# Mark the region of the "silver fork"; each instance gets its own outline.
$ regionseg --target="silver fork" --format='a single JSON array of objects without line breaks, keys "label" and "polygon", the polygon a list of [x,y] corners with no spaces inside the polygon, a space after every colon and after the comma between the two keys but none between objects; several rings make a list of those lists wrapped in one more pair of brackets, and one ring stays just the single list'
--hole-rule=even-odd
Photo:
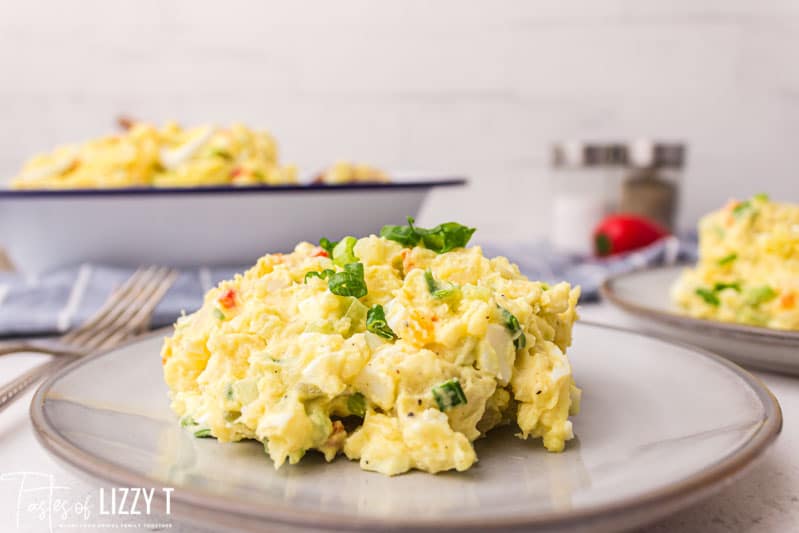
[{"label": "silver fork", "polygon": [[80,357],[96,351],[110,348],[135,335],[146,325],[155,307],[178,276],[178,272],[164,267],[148,267],[138,269],[125,283],[112,293],[102,307],[92,317],[79,327],[54,340],[40,341],[24,341],[9,343],[0,348],[0,355],[25,351],[34,351],[59,355],[52,360],[34,367],[5,385],[0,386],[0,412],[10,404],[34,383],[43,377]]}]

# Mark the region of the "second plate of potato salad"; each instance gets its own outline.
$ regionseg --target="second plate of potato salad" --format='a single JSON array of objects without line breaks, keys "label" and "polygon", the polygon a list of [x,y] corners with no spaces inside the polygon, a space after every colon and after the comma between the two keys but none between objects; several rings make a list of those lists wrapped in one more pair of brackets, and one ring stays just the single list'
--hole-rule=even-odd
[{"label": "second plate of potato salad", "polygon": [[299,462],[308,451],[316,450],[329,461],[342,454],[365,469],[393,476],[413,469],[433,473],[450,470],[466,471],[478,460],[472,443],[495,427],[513,424],[519,438],[534,440],[551,452],[560,452],[574,434],[569,416],[578,413],[580,397],[566,353],[572,337],[580,289],[564,282],[552,285],[528,279],[505,257],[486,258],[479,246],[467,246],[475,230],[452,221],[428,229],[417,227],[411,217],[405,226],[386,226],[376,235],[299,243],[291,254],[265,254],[250,270],[209,290],[199,311],[180,318],[162,347],[162,364],[173,407],[182,425],[196,437],[212,437],[224,442],[254,439],[262,442],[275,467]]}]

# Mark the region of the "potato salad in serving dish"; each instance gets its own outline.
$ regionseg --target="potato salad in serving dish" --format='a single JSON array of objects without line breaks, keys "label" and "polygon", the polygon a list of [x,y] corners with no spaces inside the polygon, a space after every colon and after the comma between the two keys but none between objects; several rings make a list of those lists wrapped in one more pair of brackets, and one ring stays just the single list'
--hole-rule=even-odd
[{"label": "potato salad in serving dish", "polygon": [[323,453],[328,462],[341,453],[365,469],[393,475],[416,469],[432,473],[449,470],[465,471],[477,461],[472,442],[499,425],[515,424],[520,438],[540,439],[547,451],[560,452],[573,433],[569,416],[579,409],[580,390],[576,387],[565,351],[570,344],[580,289],[563,282],[552,286],[529,280],[504,257],[485,258],[480,247],[466,247],[475,229],[451,222],[428,229],[418,228],[409,217],[407,226],[385,226],[377,236],[298,244],[291,254],[266,254],[251,269],[209,291],[200,310],[177,321],[173,335],[164,341],[161,360],[174,411],[180,416],[181,424],[198,437],[212,437],[224,442],[254,439],[263,442],[275,466],[298,462],[310,449]]},{"label": "potato salad in serving dish", "polygon": [[784,330],[799,330],[799,206],[773,202],[765,195],[760,194],[746,201],[731,201],[722,209],[706,215],[699,223],[699,260],[695,268],[686,269],[672,288],[672,299],[679,308],[694,317],[746,324]]},{"label": "potato salad in serving dish", "polygon": [[18,176],[11,181],[11,187],[19,189],[42,189],[109,188],[152,186],[159,187],[215,186],[221,185],[292,184],[297,183],[297,171],[293,165],[281,166],[279,162],[277,144],[273,136],[265,131],[254,131],[240,124],[233,124],[227,127],[207,125],[184,129],[172,121],[160,128],[144,122],[135,122],[123,133],[103,137],[80,144],[59,147],[50,153],[37,155],[26,163]]}]

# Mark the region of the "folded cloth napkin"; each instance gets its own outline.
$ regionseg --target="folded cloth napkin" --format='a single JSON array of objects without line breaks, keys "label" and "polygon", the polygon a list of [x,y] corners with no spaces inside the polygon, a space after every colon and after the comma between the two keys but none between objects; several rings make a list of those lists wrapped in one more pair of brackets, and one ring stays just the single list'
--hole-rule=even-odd
[{"label": "folded cloth napkin", "polygon": [[560,254],[556,252],[546,242],[507,244],[486,243],[482,245],[485,255],[490,257],[500,255],[505,256],[518,265],[522,273],[529,278],[553,283],[564,281],[581,286],[581,302],[594,301],[599,298],[599,287],[609,277],[647,267],[694,262],[697,258],[697,245],[694,237],[678,238],[670,236],[636,251],[607,258],[589,258]]},{"label": "folded cloth napkin", "polygon": [[[0,336],[19,335],[37,335],[59,333],[82,324],[100,308],[114,289],[126,281],[133,273],[135,269],[88,264],[59,269],[34,277],[18,273],[0,272]],[[150,326],[154,328],[171,324],[183,311],[190,312],[201,306],[205,292],[222,280],[232,278],[235,273],[244,271],[247,267],[209,268],[184,269],[154,311]]]},{"label": "folded cloth napkin", "polygon": [[[121,284],[133,273],[134,269],[87,264],[55,270],[34,278],[18,273],[0,273],[0,336],[52,334],[65,331],[82,323],[99,309],[113,289]],[[571,257],[557,254],[546,243],[526,243],[510,244],[484,243],[483,248],[487,256],[503,255],[519,265],[522,272],[530,278],[551,282],[565,280],[582,286],[582,302],[597,299],[599,285],[609,276],[648,266],[694,260],[696,256],[696,246],[691,240],[683,241],[670,237],[641,250],[621,256],[602,260]],[[184,270],[154,311],[151,324],[153,328],[171,324],[183,311],[192,312],[201,306],[204,293],[223,279],[231,279],[235,273],[244,271],[247,266],[222,268],[197,268]]]}]

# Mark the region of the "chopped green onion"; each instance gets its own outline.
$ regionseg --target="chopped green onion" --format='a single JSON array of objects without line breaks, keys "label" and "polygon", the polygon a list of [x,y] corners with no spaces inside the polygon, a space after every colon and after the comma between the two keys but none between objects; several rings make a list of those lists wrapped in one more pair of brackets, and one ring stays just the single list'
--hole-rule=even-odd
[{"label": "chopped green onion", "polygon": [[194,436],[197,438],[214,438],[212,434],[211,435],[211,430],[207,428],[205,428],[194,432]]},{"label": "chopped green onion", "polygon": [[197,425],[196,421],[189,415],[185,415],[187,416],[182,417],[180,421],[181,428],[182,427],[193,426]]},{"label": "chopped green onion", "polygon": [[218,319],[219,320],[224,320],[227,318],[226,317],[223,312],[219,309],[218,308],[214,308],[213,313],[214,317]]},{"label": "chopped green onion", "polygon": [[217,148],[215,148],[210,151],[211,155],[222,158],[228,160],[232,160],[233,158],[229,151]]},{"label": "chopped green onion", "polygon": [[544,282],[540,282],[541,287],[543,291],[546,291],[550,289],[550,285],[548,283]]},{"label": "chopped green onion", "polygon": [[326,269],[322,271],[313,271],[307,272],[304,278],[304,282],[307,283],[309,279],[316,277],[320,279],[325,279],[336,273],[330,269]]},{"label": "chopped green onion", "polygon": [[356,262],[359,260],[354,253],[354,247],[357,242],[357,238],[350,236],[345,237],[335,245],[329,255],[334,264],[343,267],[348,264]]},{"label": "chopped green onion", "polygon": [[364,277],[364,268],[361,262],[346,264],[343,272],[337,272],[329,276],[328,286],[331,293],[342,296],[351,296],[357,298],[365,296],[368,292]]},{"label": "chopped green onion", "polygon": [[381,229],[380,236],[399,243],[406,247],[413,247],[420,243],[425,247],[440,254],[450,251],[456,248],[465,247],[468,243],[476,229],[453,222],[444,223],[429,229],[415,227],[413,217],[407,217],[408,226],[386,225]]},{"label": "chopped green onion", "polygon": [[737,253],[733,252],[725,256],[717,261],[718,266],[724,266],[729,264],[735,261],[738,257]]},{"label": "chopped green onion", "polygon": [[500,306],[499,307],[502,317],[503,323],[505,326],[511,333],[513,337],[513,341],[514,345],[517,350],[526,347],[526,337],[518,320],[513,314]]},{"label": "chopped green onion", "polygon": [[234,390],[232,384],[228,384],[225,391],[225,398],[232,401],[234,398]]},{"label": "chopped green onion", "polygon": [[735,207],[733,208],[732,213],[736,218],[740,218],[744,216],[749,214],[752,210],[751,202],[745,201],[740,203]]},{"label": "chopped green onion", "polygon": [[366,413],[366,401],[364,395],[358,392],[349,396],[347,400],[347,408],[351,415],[357,416],[363,418]]},{"label": "chopped green onion", "polygon": [[428,289],[432,296],[437,299],[445,299],[457,294],[460,292],[459,288],[453,284],[444,285],[436,281],[430,269],[426,270],[424,275]]},{"label": "chopped green onion", "polygon": [[443,411],[461,404],[467,404],[467,399],[457,379],[455,378],[432,387],[432,393],[439,409]]},{"label": "chopped green onion", "polygon": [[333,250],[338,243],[338,241],[331,241],[326,238],[321,238],[319,242],[319,246],[327,252],[328,256],[332,258],[333,254]]},{"label": "chopped green onion", "polygon": [[767,202],[771,199],[767,193],[758,193],[753,196],[753,199],[756,200],[763,202]]},{"label": "chopped green onion", "polygon": [[385,317],[384,308],[380,305],[374,305],[368,310],[366,318],[366,326],[367,330],[381,337],[388,339],[397,339],[398,337],[388,325]]},{"label": "chopped green onion", "polygon": [[720,301],[717,295],[711,290],[704,288],[697,288],[695,292],[698,296],[702,298],[708,305],[716,306],[720,306]]},{"label": "chopped green onion", "polygon": [[759,287],[748,290],[745,299],[747,304],[754,306],[773,300],[777,296],[777,292],[770,286],[766,285],[766,286]]},{"label": "chopped green onion", "polygon": [[736,291],[736,292],[740,292],[741,290],[740,282],[735,282],[727,283],[723,282],[719,282],[714,285],[713,291],[717,293],[718,292],[728,289],[732,289]]}]

